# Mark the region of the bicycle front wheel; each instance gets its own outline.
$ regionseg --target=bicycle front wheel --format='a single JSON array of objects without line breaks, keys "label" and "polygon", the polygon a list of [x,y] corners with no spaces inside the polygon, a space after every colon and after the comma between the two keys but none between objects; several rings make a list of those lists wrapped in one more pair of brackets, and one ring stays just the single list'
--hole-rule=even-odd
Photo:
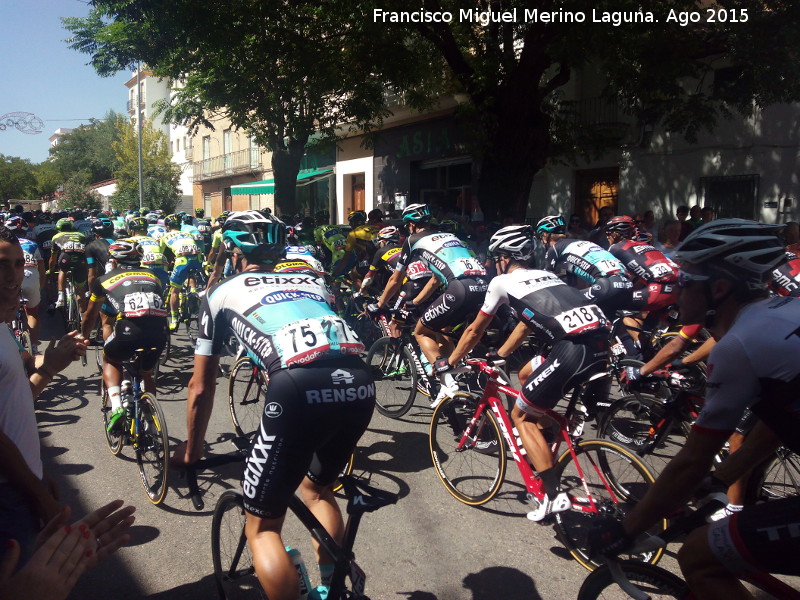
[{"label": "bicycle front wheel", "polygon": [[235,364],[230,372],[228,389],[229,401],[229,411],[234,428],[238,436],[248,436],[254,433],[259,427],[266,397],[268,381],[266,374],[261,368],[257,367],[249,357],[242,357]]},{"label": "bicycle front wheel", "polygon": [[153,504],[160,504],[165,498],[167,491],[167,485],[169,450],[169,443],[166,422],[162,411],[154,396],[144,392],[139,399],[139,431],[136,437],[135,453],[143,487],[148,497]]},{"label": "bicycle front wheel", "polygon": [[434,411],[430,427],[429,446],[436,473],[450,494],[463,503],[474,506],[481,505],[492,499],[498,492],[504,480],[506,465],[506,450],[499,424],[488,405],[484,405],[483,410],[475,423],[471,423],[478,408],[478,399],[466,393],[460,392],[441,402]]},{"label": "bicycle front wheel", "polygon": [[[575,456],[568,450],[562,454],[556,465],[559,472],[561,490],[569,494],[573,509],[555,514],[557,533],[564,546],[583,567],[592,570],[600,564],[589,559],[586,541],[588,532],[598,516],[610,516],[621,520],[644,495],[655,479],[645,464],[632,453],[620,445],[604,440],[584,440],[574,446]],[[624,557],[655,564],[660,560],[663,549],[642,555]],[[655,536],[664,530],[667,524],[665,518],[647,532]]]},{"label": "bicycle front wheel", "polygon": [[[624,574],[631,583],[644,592],[653,600],[668,599],[682,600],[690,597],[690,591],[686,583],[678,577],[665,569],[652,565],[647,565],[634,561],[622,561],[620,565]],[[627,600],[631,597],[622,590],[614,580],[607,566],[602,565],[587,576],[578,593],[577,600]]]},{"label": "bicycle front wheel", "polygon": [[221,495],[215,506],[212,522],[212,557],[216,587],[220,598],[231,600],[239,598],[258,598],[266,600],[266,597],[256,577],[251,554],[244,532],[245,514],[241,494],[228,490]]},{"label": "bicycle front wheel", "polygon": [[386,336],[379,339],[374,343],[367,354],[366,361],[375,380],[376,390],[376,408],[380,414],[395,419],[399,418],[407,413],[413,405],[417,390],[417,375],[412,357],[399,338],[394,338]]}]

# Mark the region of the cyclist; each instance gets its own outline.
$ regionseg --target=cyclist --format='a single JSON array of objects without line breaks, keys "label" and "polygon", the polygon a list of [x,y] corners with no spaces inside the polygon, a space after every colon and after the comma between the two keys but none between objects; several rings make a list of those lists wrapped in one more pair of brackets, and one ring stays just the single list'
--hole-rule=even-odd
[{"label": "cyclist", "polygon": [[[302,246],[290,245],[286,247],[285,254],[287,262],[300,263],[305,263],[295,265],[299,270],[304,269],[304,265],[309,266],[318,273],[325,274],[324,267],[320,261],[316,258],[308,246]],[[287,265],[286,270],[291,270],[291,265]]]},{"label": "cyclist", "polygon": [[575,240],[567,237],[565,224],[561,216],[551,215],[540,220],[536,227],[536,234],[546,251],[545,260],[545,269],[559,275],[564,274],[567,283],[575,287],[585,286],[582,291],[588,301],[600,307],[606,315],[613,316],[618,308],[628,301],[633,290],[633,284],[626,276],[625,268],[619,260],[607,250],[587,240]]},{"label": "cyclist", "polygon": [[212,239],[213,229],[212,224],[210,219],[205,218],[203,209],[197,208],[195,211],[195,215],[194,224],[203,237],[203,248],[210,248]]},{"label": "cyclist", "polygon": [[335,279],[345,276],[356,266],[356,251],[347,248],[347,237],[339,226],[330,224],[325,224],[314,228],[314,237],[317,245],[323,253],[323,262],[328,268],[329,274]]},{"label": "cyclist", "polygon": [[52,238],[53,247],[49,267],[51,273],[58,265],[59,271],[57,283],[58,293],[56,304],[57,309],[65,306],[66,302],[64,287],[66,282],[66,273],[71,271],[81,311],[85,310],[86,302],[85,294],[88,275],[88,269],[85,250],[89,240],[84,234],[74,230],[73,221],[68,218],[62,218],[56,224],[57,233]]},{"label": "cyclist", "polygon": [[[455,325],[481,306],[488,284],[485,270],[471,251],[454,234],[438,232],[429,228],[431,217],[428,204],[411,204],[402,212],[402,218],[409,232],[409,236],[404,243],[395,271],[390,278],[377,304],[367,307],[374,314],[378,314],[401,289],[406,272],[414,260],[422,260],[434,275],[420,292],[411,300],[416,307],[427,301],[440,284],[445,287],[443,293],[429,304],[416,324],[415,335],[421,349],[430,363],[434,363],[439,356],[452,354],[453,342],[438,332],[444,328]],[[454,392],[452,381],[449,385],[443,385],[433,403],[434,407],[448,394]]]},{"label": "cyclist", "polygon": [[508,305],[515,309],[520,319],[519,324],[495,354],[500,358],[507,357],[531,335],[552,347],[546,357],[537,356],[519,371],[521,391],[511,415],[524,447],[545,487],[546,499],[526,516],[533,521],[540,521],[550,514],[567,510],[572,506],[567,494],[560,490],[551,448],[539,427],[549,425],[543,411],[553,408],[569,388],[581,383],[607,367],[608,353],[607,321],[599,307],[588,303],[582,293],[561,281],[554,273],[526,268],[534,250],[533,229],[527,225],[511,225],[498,230],[490,239],[489,252],[499,274],[490,282],[483,305],[474,321],[468,326],[455,349],[448,358],[439,358],[433,366],[438,374],[445,373],[460,361],[476,346],[501,306]]},{"label": "cyclist", "polygon": [[153,271],[159,279],[164,289],[167,289],[169,282],[169,275],[164,267],[164,258],[160,247],[160,243],[155,239],[147,235],[148,227],[148,221],[143,217],[138,217],[131,220],[128,224],[128,238],[138,244],[142,251],[141,265]]},{"label": "cyclist", "polygon": [[800,258],[792,252],[786,251],[786,260],[779,265],[773,270],[771,279],[769,285],[772,291],[781,296],[789,296],[796,297],[800,296]]},{"label": "cyclist", "polygon": [[120,388],[123,374],[122,363],[133,356],[136,349],[145,348],[139,367],[144,390],[156,397],[156,388],[152,372],[167,341],[167,314],[162,296],[161,282],[154,273],[141,265],[142,250],[133,240],[122,239],[111,242],[108,250],[112,269],[107,273],[97,277],[92,283],[90,302],[82,326],[84,338],[88,339],[98,316],[102,313],[105,322],[113,322],[113,331],[104,341],[104,354],[103,381],[108,393],[112,411],[108,423],[108,431],[113,432],[119,429],[124,412],[121,405]]},{"label": "cyclist", "polygon": [[232,264],[227,253],[224,249],[222,242],[222,229],[229,213],[226,211],[219,215],[216,220],[217,228],[213,231],[211,245],[205,260],[207,264],[214,265],[207,284],[207,289],[224,277],[232,275]]},{"label": "cyclist", "polygon": [[25,237],[28,227],[24,219],[19,216],[13,216],[5,222],[5,226],[18,238],[22,249],[24,260],[24,278],[22,284],[21,294],[27,301],[26,306],[27,320],[31,335],[31,343],[35,354],[38,350],[40,328],[39,313],[41,298],[41,287],[45,280],[45,264],[37,243]]},{"label": "cyclist", "polygon": [[192,271],[201,271],[202,267],[198,259],[199,249],[193,237],[189,234],[180,231],[180,221],[175,214],[165,217],[165,226],[170,230],[159,239],[161,253],[173,262],[170,277],[170,284],[171,290],[169,299],[170,319],[170,331],[177,330],[179,319],[178,315],[180,291]]},{"label": "cyclist", "polygon": [[355,251],[356,255],[356,264],[355,268],[357,272],[355,279],[360,280],[367,272],[375,250],[374,241],[380,229],[373,225],[366,223],[367,215],[363,210],[357,210],[350,213],[348,219],[351,229],[347,236],[346,245],[346,251]]},{"label": "cyclist", "polygon": [[[622,523],[601,522],[590,534],[590,542],[597,550],[619,554],[628,547],[632,539],[656,521],[686,503],[707,475],[718,453],[748,407],[760,419],[739,450],[717,466],[713,475],[723,490],[770,453],[779,442],[797,453],[800,449],[797,433],[800,422],[800,365],[796,359],[800,350],[800,299],[768,296],[766,285],[773,269],[785,259],[783,243],[776,237],[779,227],[740,219],[718,219],[698,228],[676,249],[675,258],[681,263],[679,307],[686,322],[704,322],[718,342],[709,356],[706,400],[684,446]],[[800,565],[796,558],[800,545],[799,535],[800,496],[744,507],[742,511],[691,532],[679,553],[679,563],[690,587],[699,598],[731,600],[750,597],[734,574],[741,570],[764,570],[775,573],[800,574]]]},{"label": "cyclist", "polygon": [[195,219],[189,215],[183,215],[181,218],[182,224],[180,230],[185,233],[187,233],[192,236],[196,243],[202,256],[205,256],[205,237],[204,235],[195,224]]},{"label": "cyclist", "polygon": [[93,237],[86,247],[86,254],[88,270],[88,286],[91,289],[94,278],[103,274],[107,271],[107,265],[109,257],[108,250],[109,245],[113,242],[113,223],[108,219],[103,218],[101,219],[95,219],[92,223]]},{"label": "cyclist", "polygon": [[91,220],[86,218],[84,212],[80,210],[74,210],[71,215],[74,222],[73,227],[74,231],[80,232],[89,239],[93,239],[92,224]]},{"label": "cyclist", "polygon": [[[232,214],[224,226],[224,245],[242,272],[211,288],[202,301],[199,335],[187,403],[188,440],[176,449],[171,463],[177,468],[194,462],[202,457],[204,438],[214,401],[219,355],[224,341],[234,333],[251,358],[270,375],[260,429],[251,447],[242,482],[247,521],[245,529],[259,581],[271,600],[294,600],[299,597],[298,577],[279,537],[289,499],[299,486],[303,499],[335,540],[343,537],[343,519],[331,488],[369,422],[374,408],[374,383],[369,369],[357,355],[363,348],[354,333],[326,302],[329,293],[323,277],[312,273],[274,273],[273,268],[282,258],[285,245],[285,225],[275,217],[266,217],[255,211]],[[318,555],[324,585],[334,570],[330,557]]]}]

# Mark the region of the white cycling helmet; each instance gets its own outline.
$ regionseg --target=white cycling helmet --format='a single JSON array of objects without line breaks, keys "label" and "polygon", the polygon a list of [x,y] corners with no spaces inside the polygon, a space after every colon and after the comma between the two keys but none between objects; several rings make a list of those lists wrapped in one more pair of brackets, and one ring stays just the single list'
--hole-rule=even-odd
[{"label": "white cycling helmet", "polygon": [[749,283],[760,283],[770,276],[772,270],[785,260],[785,247],[777,235],[783,225],[770,225],[749,220],[730,218],[715,220],[700,227],[694,231],[682,242],[673,255],[674,260],[700,266],[705,265],[723,270],[737,279],[743,279]]},{"label": "white cycling helmet", "polygon": [[530,259],[533,254],[534,249],[533,228],[529,225],[512,225],[501,228],[492,237],[489,244],[488,251],[491,256],[499,254],[506,254],[519,261],[526,261]]}]

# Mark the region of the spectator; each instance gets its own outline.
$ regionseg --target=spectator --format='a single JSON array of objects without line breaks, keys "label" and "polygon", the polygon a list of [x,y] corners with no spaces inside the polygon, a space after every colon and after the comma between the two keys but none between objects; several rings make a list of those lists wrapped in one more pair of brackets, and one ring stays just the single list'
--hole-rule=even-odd
[{"label": "spectator", "polygon": [[597,244],[605,249],[608,249],[609,243],[604,231],[605,224],[615,215],[614,208],[610,205],[606,205],[601,207],[598,214],[598,220],[595,226],[589,234],[589,240]]},{"label": "spectator", "polygon": [[701,209],[699,205],[693,205],[690,210],[689,217],[689,223],[694,230],[702,224],[701,213]]},{"label": "spectator", "polygon": [[709,206],[704,206],[701,211],[701,224],[705,224],[715,219],[714,212],[713,208]]},{"label": "spectator", "polygon": [[686,205],[680,205],[676,211],[676,216],[681,228],[679,240],[682,241],[692,232],[693,228],[688,220],[689,212],[689,207]]},{"label": "spectator", "polygon": [[665,222],[659,230],[659,238],[655,245],[656,248],[666,255],[669,256],[679,244],[680,240],[681,225],[679,221],[674,219],[672,219]]},{"label": "spectator", "polygon": [[787,222],[785,227],[782,232],[783,239],[787,250],[799,256],[800,256],[800,224],[793,222]]},{"label": "spectator", "polygon": [[655,224],[655,216],[653,210],[647,210],[644,214],[643,218],[644,224],[643,222],[644,228],[655,236],[657,235],[657,232]]},{"label": "spectator", "polygon": [[566,233],[569,238],[581,240],[587,240],[589,237],[589,233],[584,227],[581,217],[577,213],[573,213],[570,217]]}]

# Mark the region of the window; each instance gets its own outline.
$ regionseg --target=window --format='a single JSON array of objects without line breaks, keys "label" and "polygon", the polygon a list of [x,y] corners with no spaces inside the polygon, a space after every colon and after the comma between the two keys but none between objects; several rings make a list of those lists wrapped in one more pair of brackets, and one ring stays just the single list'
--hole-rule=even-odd
[{"label": "window", "polygon": [[700,177],[700,189],[703,200],[702,207],[709,206],[714,210],[715,218],[736,218],[753,219],[757,218],[757,204],[760,176],[756,174],[745,175],[710,177]]}]

